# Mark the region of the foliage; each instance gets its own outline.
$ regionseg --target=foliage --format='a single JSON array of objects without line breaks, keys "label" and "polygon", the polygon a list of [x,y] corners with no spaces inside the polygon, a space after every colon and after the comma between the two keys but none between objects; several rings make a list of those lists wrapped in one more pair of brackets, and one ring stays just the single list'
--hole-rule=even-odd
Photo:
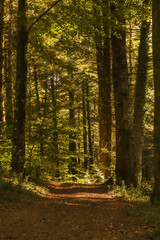
[{"label": "foliage", "polygon": [[125,211],[126,215],[129,216],[141,218],[141,223],[138,230],[137,229],[137,234],[141,236],[141,231],[146,239],[154,240],[158,240],[159,239],[160,229],[159,227],[160,223],[160,206],[158,205],[152,205],[150,202],[146,201],[139,201],[132,209],[130,208],[126,208]]},{"label": "foliage", "polygon": [[[133,97],[134,87],[136,76],[139,36],[139,32],[142,20],[151,18],[150,6],[144,5],[138,0],[131,1],[126,0],[124,6],[118,1],[112,1],[121,15],[125,14],[126,26],[116,26],[116,19],[109,15],[105,12],[106,8],[105,1],[95,2],[97,1],[83,0],[79,1],[73,0],[66,0],[59,3],[39,21],[34,25],[29,34],[29,42],[27,50],[28,74],[28,80],[26,102],[26,153],[24,177],[31,181],[51,180],[60,181],[73,181],[91,183],[95,182],[99,183],[104,181],[103,171],[105,167],[99,164],[100,153],[99,146],[99,125],[98,100],[99,96],[95,42],[95,31],[102,35],[102,41],[105,42],[105,30],[102,23],[109,20],[109,24],[112,29],[117,30],[121,28],[126,29],[127,55],[129,64],[129,54],[131,53],[132,66],[131,89],[131,98]],[[12,54],[11,58],[12,62],[11,66],[12,74],[11,80],[13,99],[13,103],[15,99],[16,43],[16,31],[17,11],[18,1],[13,1],[5,0],[5,13],[4,20],[5,24],[4,33],[4,56],[7,57],[7,49],[11,50]],[[7,134],[6,111],[4,107],[4,118],[2,140],[0,140],[0,175],[7,176],[10,174],[11,153],[11,138]],[[145,121],[144,141],[145,149],[149,149],[152,153],[153,143],[151,139],[153,131],[153,86],[149,87],[152,80],[152,76],[148,82]],[[85,111],[87,111],[87,100],[89,103],[91,132],[92,136],[93,158],[94,162],[92,168],[92,173],[89,169],[89,162],[91,157],[89,151],[89,141],[87,138],[87,153],[84,154],[83,137],[83,97],[85,97]],[[51,5],[49,0],[44,1],[40,0],[29,1],[27,5],[27,28]],[[112,88],[112,110],[113,114],[112,129],[112,150],[102,149],[102,151],[109,155],[112,160],[111,172],[114,172],[116,160],[115,159],[115,148],[116,142],[115,138],[114,99]],[[6,95],[6,81],[8,74],[9,63],[4,62],[3,78],[4,80],[4,106],[6,107],[7,98]],[[71,122],[69,115],[71,108],[69,97],[69,91],[74,89],[74,102],[71,103],[74,110],[74,124],[70,124]],[[74,176],[69,172],[69,165],[72,158],[76,158],[77,165],[76,170],[78,175]],[[75,136],[76,152],[69,152],[70,134]],[[82,91],[82,83],[87,81],[89,89],[89,96],[83,96]],[[148,164],[144,157],[143,166],[153,166],[152,159],[152,155]],[[88,167],[84,170],[84,163],[86,157],[88,160]],[[88,139],[88,119],[86,119],[86,133]],[[51,78],[53,78],[54,86],[54,95],[51,84]],[[57,153],[55,150],[56,143],[58,147]],[[148,73],[152,75],[152,68]],[[55,141],[55,132],[58,136]],[[132,38],[130,35],[130,30],[132,30]],[[11,37],[11,43],[7,43]],[[147,143],[149,133],[149,145]],[[111,28],[109,31],[111,36]]]},{"label": "foliage", "polygon": [[1,139],[0,142],[0,157],[1,155],[0,160],[0,176],[3,175],[8,175],[9,173],[10,168],[11,152],[11,144],[10,140],[5,139]]},{"label": "foliage", "polygon": [[149,201],[151,193],[152,193],[153,184],[150,182],[142,182],[141,185],[136,188],[132,187],[127,188],[124,184],[123,182],[121,187],[116,185],[115,185],[111,191],[117,195],[117,196],[125,198],[130,200],[139,201],[145,201],[143,202]]}]

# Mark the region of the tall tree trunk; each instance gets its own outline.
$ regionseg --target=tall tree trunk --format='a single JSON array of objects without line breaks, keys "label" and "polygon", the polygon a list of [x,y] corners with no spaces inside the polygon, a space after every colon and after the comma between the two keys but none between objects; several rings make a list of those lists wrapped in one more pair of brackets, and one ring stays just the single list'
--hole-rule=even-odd
[{"label": "tall tree trunk", "polygon": [[82,97],[83,113],[83,145],[84,161],[84,169],[87,170],[88,168],[88,164],[87,149],[87,124],[86,109],[86,87],[85,80],[83,80],[82,85]]},{"label": "tall tree trunk", "polygon": [[59,177],[59,167],[58,150],[58,132],[57,125],[58,127],[57,114],[57,99],[55,87],[55,82],[53,78],[51,78],[51,92],[52,98],[53,114],[53,161],[56,162],[56,166],[57,168],[56,173],[56,177]]},{"label": "tall tree trunk", "polygon": [[[69,103],[70,107],[69,112],[69,124],[70,128],[69,141],[69,150],[71,155],[75,155],[76,153],[76,144],[75,139],[76,141],[75,128],[75,116],[74,99],[74,91],[72,88],[69,92]],[[73,156],[70,158],[69,169],[70,173],[74,175],[75,174],[77,173],[76,169],[77,165],[77,160],[75,156]]]},{"label": "tall tree trunk", "polygon": [[[111,127],[112,121],[111,98],[111,88],[110,55],[110,51],[109,28],[109,5],[103,0],[101,4],[102,11],[97,10],[99,6],[95,5],[95,9],[94,11],[97,16],[98,23],[97,24],[97,28],[95,32],[96,49],[97,65],[98,80],[99,92],[99,139],[100,157],[100,161],[106,178],[109,178],[111,175]],[[102,37],[102,27],[104,32]]]},{"label": "tall tree trunk", "polygon": [[[147,20],[143,20],[142,22],[140,40],[139,50],[138,61],[138,66],[136,83],[135,88],[135,98],[134,111],[133,128],[133,132],[135,148],[135,152],[136,158],[134,159],[138,162],[135,162],[137,175],[135,180],[139,185],[141,181],[142,171],[142,162],[143,134],[143,126],[144,112],[145,98],[146,90],[147,74],[149,55],[148,57],[149,44],[148,39],[150,24]],[[148,5],[149,1],[150,0],[145,0],[144,3]]]},{"label": "tall tree trunk", "polygon": [[86,97],[87,107],[87,113],[88,129],[88,137],[89,153],[89,167],[90,171],[92,171],[93,165],[93,151],[92,142],[91,127],[91,122],[90,113],[90,109],[89,94],[89,89],[88,80],[86,80],[86,95],[87,99]]},{"label": "tall tree trunk", "polygon": [[56,5],[62,0],[59,0],[55,1],[46,11],[44,11],[30,26],[28,30],[26,26],[27,25],[26,10],[26,0],[18,0],[18,8],[17,31],[17,48],[16,71],[16,82],[15,86],[16,90],[15,102],[14,119],[13,128],[12,151],[12,159],[11,163],[12,171],[19,173],[23,172],[24,168],[25,160],[25,120],[26,110],[25,112],[26,100],[27,66],[26,53],[26,49],[28,41],[28,35],[34,25],[46,14]]},{"label": "tall tree trunk", "polygon": [[38,83],[37,68],[35,64],[34,67],[34,78],[35,86],[36,96],[36,100],[37,110],[40,111],[40,101],[39,97],[38,84]]},{"label": "tall tree trunk", "polygon": [[5,82],[6,97],[5,110],[5,115],[7,126],[7,133],[10,138],[11,138],[13,129],[13,108],[12,91],[13,91],[12,86],[12,35],[13,37],[12,29],[13,11],[13,0],[10,0],[9,5],[9,16],[8,29],[7,34],[8,32],[8,44],[6,44],[6,69],[7,71],[5,75],[6,75]]},{"label": "tall tree trunk", "polygon": [[132,53],[133,49],[132,48],[133,44],[132,43],[133,39],[132,28],[132,20],[130,20],[129,25],[129,80],[131,87],[133,83],[133,70],[132,57]]},{"label": "tall tree trunk", "polygon": [[32,82],[31,72],[29,68],[28,73],[29,71],[28,78],[27,86],[28,90],[28,111],[27,115],[28,129],[28,134],[27,132],[29,142],[31,142],[31,137],[32,123],[32,119],[31,121],[32,117],[32,86],[31,82]]},{"label": "tall tree trunk", "polygon": [[134,107],[134,97],[135,83],[134,72],[133,60],[134,58],[133,48],[134,44],[132,43],[134,43],[133,34],[133,27],[132,20],[130,20],[129,23],[129,37],[128,35],[129,40],[129,44],[128,48],[129,46],[128,53],[128,63],[129,77],[130,93],[130,97],[131,111],[133,115]]},{"label": "tall tree trunk", "polygon": [[152,202],[160,202],[160,144],[160,104],[159,106],[160,100],[160,50],[160,33],[159,29],[160,23],[160,16],[159,12],[160,6],[160,1],[158,0],[152,0],[152,12],[153,16],[152,18],[153,24],[152,22],[153,30],[153,58],[154,78],[154,87],[155,99],[154,120],[154,170],[154,175],[155,181],[154,188],[151,199]]},{"label": "tall tree trunk", "polygon": [[[133,184],[135,187],[136,183],[132,182],[132,175],[134,174],[135,166],[132,166],[133,161],[134,157],[134,149],[132,133],[132,121],[130,108],[129,95],[129,82],[127,61],[126,52],[126,37],[125,28],[123,31],[121,26],[125,24],[123,13],[120,13],[120,11],[116,10],[114,5],[112,5],[112,13],[115,18],[116,16],[117,24],[117,32],[114,31],[112,34],[112,53],[113,61],[112,65],[113,77],[114,90],[115,108],[116,132],[116,173],[119,185],[123,179],[126,185]],[[118,2],[123,5],[124,1],[122,0]]]},{"label": "tall tree trunk", "polygon": [[4,22],[4,18],[3,20],[4,14],[4,4],[5,0],[1,0],[0,5],[0,134],[2,130],[3,118],[3,95],[2,91],[3,81],[2,71],[3,65],[3,36]]},{"label": "tall tree trunk", "polygon": [[39,136],[40,140],[39,138],[40,142],[40,153],[43,158],[44,154],[44,148],[45,134],[44,125],[46,120],[47,110],[47,98],[48,88],[48,84],[47,79],[44,84],[45,95],[44,96],[44,103],[42,117],[42,122],[40,126],[39,127]]},{"label": "tall tree trunk", "polygon": [[18,6],[17,39],[17,50],[16,71],[16,89],[14,117],[13,131],[12,150],[12,163],[11,161],[12,171],[13,171],[18,173],[23,172],[25,160],[25,119],[26,111],[25,113],[26,97],[26,91],[27,73],[27,69],[26,52],[26,48],[28,40],[27,38],[26,23],[26,0],[19,0],[18,2]]},{"label": "tall tree trunk", "polygon": [[[12,65],[11,60],[12,54],[10,50],[10,45],[6,43],[5,48],[4,68],[5,70],[5,90],[6,94],[5,105],[5,116],[7,128],[7,135],[10,139],[11,138],[13,129],[13,116],[12,99]],[[8,36],[8,42],[9,40],[9,34]]]}]

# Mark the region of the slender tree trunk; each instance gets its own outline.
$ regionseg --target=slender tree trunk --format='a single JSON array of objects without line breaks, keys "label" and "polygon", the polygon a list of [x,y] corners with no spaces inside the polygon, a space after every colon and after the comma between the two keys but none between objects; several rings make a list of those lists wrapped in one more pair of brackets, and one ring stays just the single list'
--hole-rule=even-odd
[{"label": "slender tree trunk", "polygon": [[34,78],[35,86],[36,96],[37,110],[40,111],[40,101],[39,97],[38,84],[38,83],[37,68],[35,64],[34,67]]},{"label": "slender tree trunk", "polygon": [[[127,62],[126,51],[126,35],[125,30],[121,30],[121,24],[125,25],[124,17],[122,12],[120,17],[120,12],[115,10],[115,6],[112,4],[112,13],[117,20],[117,29],[118,27],[117,33],[113,32],[112,37],[112,54],[113,60],[112,58],[113,63],[112,67],[113,77],[114,90],[115,106],[116,133],[116,173],[119,185],[123,179],[126,185],[134,184],[134,186],[137,184],[132,182],[132,175],[134,174],[135,166],[132,166],[133,161],[134,157],[134,149],[132,133],[132,122],[130,106],[129,97],[129,82]],[[121,0],[120,2],[122,5],[125,1]]]},{"label": "slender tree trunk", "polygon": [[84,169],[87,170],[88,168],[88,164],[87,149],[87,124],[86,109],[86,85],[84,80],[82,83],[82,97],[83,113],[83,145],[84,161]]},{"label": "slender tree trunk", "polygon": [[56,162],[57,171],[56,172],[56,177],[59,177],[59,167],[58,150],[58,132],[57,125],[58,127],[57,114],[57,99],[55,87],[55,83],[53,78],[51,78],[51,92],[52,98],[53,114],[53,161]]},{"label": "slender tree trunk", "polygon": [[28,73],[29,72],[27,85],[28,91],[28,112],[27,116],[28,126],[28,134],[27,132],[29,143],[31,139],[31,134],[32,120],[31,121],[32,117],[32,83],[31,85],[32,81],[31,72],[29,69]]},{"label": "slender tree trunk", "polygon": [[4,18],[3,20],[4,14],[4,4],[5,0],[1,0],[0,5],[0,134],[2,130],[3,118],[3,95],[2,91],[3,81],[2,69],[3,67],[3,36],[4,22]]},{"label": "slender tree trunk", "polygon": [[132,43],[133,39],[132,28],[132,22],[130,19],[129,26],[129,81],[131,86],[133,82],[133,71],[132,56],[132,50],[133,52],[132,48],[133,44]]},{"label": "slender tree trunk", "polygon": [[46,119],[47,111],[47,102],[48,84],[47,79],[44,84],[45,93],[44,100],[44,104],[42,118],[42,122],[39,128],[40,145],[40,153],[43,158],[44,155],[44,147],[45,135],[44,124]]},{"label": "slender tree trunk", "polygon": [[[69,141],[69,150],[71,155],[75,155],[76,153],[76,141],[75,143],[76,138],[75,131],[74,132],[75,126],[75,116],[74,99],[74,91],[72,88],[69,92],[69,102],[70,106],[69,113],[69,123],[71,130],[70,128]],[[71,174],[75,174],[77,173],[76,169],[77,165],[77,160],[75,156],[70,157],[69,170]]]},{"label": "slender tree trunk", "polygon": [[[77,143],[78,157],[78,164],[77,165],[79,169],[81,165],[81,155],[80,157],[81,151],[81,145],[80,136],[78,135],[77,139],[78,143]],[[80,132],[81,118],[80,113],[81,111],[79,110],[81,110],[79,106],[77,110],[78,112],[78,120],[77,118],[78,126],[78,134]]]},{"label": "slender tree trunk", "polygon": [[45,90],[44,105],[43,111],[42,115],[40,111],[41,109],[40,100],[38,86],[38,79],[37,68],[35,64],[34,67],[34,79],[36,95],[36,106],[39,116],[42,120],[42,122],[39,126],[37,130],[38,130],[38,133],[37,133],[40,143],[40,152],[42,157],[44,154],[43,142],[44,140],[44,134],[43,127],[45,119],[46,113],[46,109],[47,93],[47,82],[43,85],[45,86]]},{"label": "slender tree trunk", "polygon": [[[6,44],[5,47],[5,56],[4,60],[5,84],[6,99],[5,100],[5,116],[7,127],[7,135],[10,139],[11,138],[13,129],[13,116],[12,99],[12,72],[11,57],[12,57],[10,49],[10,45],[8,44]],[[8,38],[9,40],[9,36],[8,34]]]},{"label": "slender tree trunk", "polygon": [[89,94],[89,89],[88,80],[86,80],[86,95],[87,99],[86,97],[87,109],[87,113],[88,129],[88,137],[89,153],[89,167],[90,171],[92,171],[93,165],[93,151],[92,142],[91,127],[91,122],[90,113],[90,109]]},{"label": "slender tree trunk", "polygon": [[11,164],[12,168],[12,171],[19,173],[19,172],[23,172],[25,160],[25,119],[26,111],[25,113],[26,97],[26,91],[27,73],[27,69],[26,52],[26,48],[28,40],[27,38],[26,23],[26,0],[19,0],[18,3],[18,13],[17,32],[18,30],[17,37],[17,52],[16,73],[16,89],[14,117],[13,131],[12,150],[12,160]]},{"label": "slender tree trunk", "polygon": [[134,56],[133,49],[134,44],[132,43],[134,42],[133,35],[133,27],[132,20],[130,20],[129,23],[129,47],[128,51],[129,51],[128,56],[128,60],[129,66],[128,64],[129,76],[130,94],[130,97],[131,111],[133,115],[134,107],[134,99],[135,83],[135,78],[132,76],[134,76],[133,65],[133,60]]},{"label": "slender tree trunk", "polygon": [[13,93],[12,79],[12,41],[13,35],[12,30],[13,12],[13,0],[10,0],[9,7],[9,15],[8,32],[8,43],[6,47],[6,58],[7,72],[5,81],[6,95],[6,110],[5,108],[6,115],[7,131],[10,138],[12,136],[13,128],[13,101],[12,97]]},{"label": "slender tree trunk", "polygon": [[[148,57],[149,44],[148,39],[150,24],[148,21],[144,20],[142,23],[141,30],[138,61],[138,67],[136,83],[135,88],[135,99],[134,110],[133,131],[135,148],[135,152],[136,158],[134,159],[138,162],[135,163],[136,165],[137,178],[135,180],[139,185],[141,181],[142,171],[142,162],[143,134],[143,128],[144,110],[145,100],[146,90],[147,74],[149,55]],[[145,0],[144,3],[147,4],[149,3],[149,0]]]},{"label": "slender tree trunk", "polygon": [[152,16],[153,36],[153,57],[154,77],[154,88],[155,98],[154,119],[154,170],[155,168],[154,173],[155,183],[154,188],[151,199],[152,202],[160,202],[160,144],[159,146],[160,140],[160,53],[160,33],[159,29],[160,23],[160,16],[159,12],[160,6],[160,1],[158,0],[152,0],[152,6],[153,4],[152,10],[153,18]]}]

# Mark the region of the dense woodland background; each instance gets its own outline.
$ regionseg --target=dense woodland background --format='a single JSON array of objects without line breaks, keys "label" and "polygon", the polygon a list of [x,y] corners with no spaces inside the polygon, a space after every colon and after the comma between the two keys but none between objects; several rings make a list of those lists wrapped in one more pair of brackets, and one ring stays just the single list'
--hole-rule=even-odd
[{"label": "dense woodland background", "polygon": [[[54,2],[41,0],[30,1],[22,0],[1,0],[0,5],[0,174],[4,177],[17,174],[30,180],[46,179],[60,181],[78,180],[83,179],[99,182],[113,179],[117,184],[137,187],[143,181],[152,182],[154,177],[159,180],[159,168],[154,176],[154,162],[159,163],[154,154],[153,134],[154,130],[154,86],[153,69],[151,0],[119,0],[113,1],[97,0],[59,0]],[[154,12],[153,25],[157,26],[156,10],[159,5],[158,0],[153,0],[153,7]],[[155,187],[157,193],[156,198],[160,200],[160,187]],[[157,39],[155,27],[155,39]]]}]

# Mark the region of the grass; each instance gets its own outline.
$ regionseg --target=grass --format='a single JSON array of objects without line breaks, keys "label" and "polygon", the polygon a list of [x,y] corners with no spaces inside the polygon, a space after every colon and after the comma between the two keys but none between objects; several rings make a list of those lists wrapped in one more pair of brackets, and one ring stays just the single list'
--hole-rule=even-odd
[{"label": "grass", "polygon": [[46,188],[27,181],[20,182],[19,183],[17,179],[0,179],[0,203],[10,202],[15,200],[19,198],[20,196],[25,195],[35,196],[40,195],[46,194],[48,192]]},{"label": "grass", "polygon": [[142,239],[155,240],[160,240],[160,204],[154,205],[150,203],[150,197],[152,189],[152,186],[147,183],[142,183],[142,185],[136,189],[131,187],[127,189],[125,186],[121,187],[115,186],[113,190],[112,191],[118,195],[118,196],[133,202],[135,202],[135,206],[131,208],[130,206],[126,207],[124,210],[127,217],[132,217],[141,219],[140,222],[139,231],[143,234],[144,238]]},{"label": "grass", "polygon": [[131,216],[134,217],[141,217],[142,221],[141,222],[141,229],[145,228],[144,234],[145,232],[145,238],[148,239],[152,240],[156,240],[160,239],[160,205],[153,205],[149,202],[138,202],[135,207],[136,208],[130,209],[126,209],[126,214]]}]

